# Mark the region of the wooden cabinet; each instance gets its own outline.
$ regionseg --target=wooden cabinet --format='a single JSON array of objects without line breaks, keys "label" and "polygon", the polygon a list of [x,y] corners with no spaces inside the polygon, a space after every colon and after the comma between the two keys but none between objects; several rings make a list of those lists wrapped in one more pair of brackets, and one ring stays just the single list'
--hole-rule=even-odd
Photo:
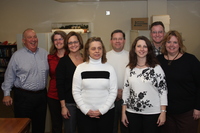
[{"label": "wooden cabinet", "polygon": [[2,83],[4,79],[4,75],[8,64],[12,55],[17,49],[17,45],[0,45],[0,83]]}]

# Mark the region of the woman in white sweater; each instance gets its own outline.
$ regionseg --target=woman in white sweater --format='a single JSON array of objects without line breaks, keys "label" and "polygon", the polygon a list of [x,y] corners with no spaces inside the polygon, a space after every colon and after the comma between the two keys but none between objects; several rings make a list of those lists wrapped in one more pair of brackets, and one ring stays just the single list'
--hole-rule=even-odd
[{"label": "woman in white sweater", "polygon": [[84,52],[84,63],[78,65],[75,71],[73,79],[73,96],[78,107],[77,115],[78,121],[78,133],[112,133],[114,120],[114,102],[116,98],[117,92],[117,80],[115,72],[113,67],[105,62],[107,61],[106,57],[106,51],[101,38],[97,37],[92,37],[87,40],[85,45]]},{"label": "woman in white sweater", "polygon": [[123,99],[124,103],[122,107],[122,121],[125,126],[129,129],[130,133],[159,133],[158,127],[164,124],[166,117],[167,95],[167,88],[165,79],[165,75],[156,58],[150,41],[144,36],[140,36],[135,39],[132,45],[129,55],[129,62],[125,74],[124,86],[123,93]]}]

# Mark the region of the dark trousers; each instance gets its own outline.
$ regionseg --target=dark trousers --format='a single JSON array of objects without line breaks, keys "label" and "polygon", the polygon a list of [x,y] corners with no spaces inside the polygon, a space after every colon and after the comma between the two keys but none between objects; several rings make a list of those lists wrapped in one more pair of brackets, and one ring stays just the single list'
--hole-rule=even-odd
[{"label": "dark trousers", "polygon": [[157,123],[157,119],[158,121],[159,114],[147,115],[142,114],[138,114],[127,112],[126,111],[127,118],[129,122],[128,127],[130,133],[159,133],[159,129]]},{"label": "dark trousers", "polygon": [[47,95],[46,97],[47,92],[45,88],[43,91],[36,93],[26,91],[18,89],[14,89],[14,113],[16,118],[29,118],[31,119],[32,129],[32,133],[44,133],[45,131],[46,111],[47,109]]},{"label": "dark trousers", "polygon": [[79,109],[77,109],[78,127],[78,133],[112,133],[113,131],[114,115],[114,109],[109,110],[107,113],[101,116],[99,117],[101,118],[92,118],[87,115],[83,114]]},{"label": "dark trousers", "polygon": [[48,100],[48,104],[50,112],[52,125],[52,133],[62,133],[63,118],[61,114],[61,107],[60,100],[58,100],[51,98],[48,97],[47,100]]},{"label": "dark trousers", "polygon": [[75,103],[66,103],[66,106],[69,111],[70,115],[69,119],[64,119],[63,117],[64,121],[64,133],[76,133],[77,121],[77,116],[76,118],[77,113],[76,115],[77,108]]},{"label": "dark trousers", "polygon": [[190,111],[182,114],[171,115],[173,114],[167,114],[166,121],[164,125],[163,125],[161,129],[162,133],[197,133],[198,127],[198,120],[194,120],[193,115],[193,110]]},{"label": "dark trousers", "polygon": [[[129,133],[128,128],[124,126],[122,122],[121,123],[122,108],[122,104],[123,100],[121,99],[122,100],[115,101],[115,111],[114,122],[114,126],[113,133],[118,133],[118,129],[120,129],[121,132],[122,133]],[[120,126],[120,128],[118,127]]]}]

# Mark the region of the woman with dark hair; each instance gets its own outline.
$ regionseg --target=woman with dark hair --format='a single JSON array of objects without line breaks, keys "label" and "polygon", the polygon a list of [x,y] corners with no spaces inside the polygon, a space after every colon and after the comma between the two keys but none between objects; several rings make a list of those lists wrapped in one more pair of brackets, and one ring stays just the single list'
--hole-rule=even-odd
[{"label": "woman with dark hair", "polygon": [[164,71],[166,75],[166,79],[168,87],[168,102],[166,122],[162,129],[162,133],[197,133],[198,125],[198,121],[200,117],[200,64],[198,59],[194,55],[187,53],[180,33],[174,30],[170,30],[172,31],[167,32],[163,40],[163,46],[161,50],[163,54],[158,56],[158,60],[159,60]]},{"label": "woman with dark hair", "polygon": [[74,99],[72,95],[72,80],[74,72],[77,66],[83,62],[83,58],[80,50],[83,49],[83,42],[80,34],[72,31],[68,33],[66,39],[65,38],[65,43],[67,47],[67,51],[69,54],[60,59],[60,60],[56,69],[56,77],[58,92],[59,97],[61,105],[61,113],[64,119],[64,132],[67,133],[76,133],[76,105]]},{"label": "woman with dark hair", "polygon": [[66,38],[66,33],[62,31],[56,31],[52,34],[51,38],[52,44],[50,50],[50,54],[48,55],[49,71],[50,80],[49,85],[47,96],[48,104],[50,112],[52,124],[52,133],[62,133],[62,128],[63,122],[61,112],[60,102],[58,96],[58,91],[56,85],[56,76],[55,71],[58,63],[60,59],[61,58],[67,54],[66,49],[64,42],[65,36]]},{"label": "woman with dark hair", "polygon": [[130,133],[134,132],[135,133],[158,133],[160,128],[157,128],[165,123],[166,110],[167,102],[167,88],[165,80],[165,75],[156,58],[154,53],[153,48],[149,39],[143,36],[138,36],[135,40],[132,45],[129,54],[129,62],[126,68],[124,84],[123,95],[123,100],[124,102],[122,106],[122,121],[125,126],[128,127]]},{"label": "woman with dark hair", "polygon": [[92,37],[87,40],[85,45],[84,52],[84,63],[80,64],[77,68],[74,74],[73,81],[73,96],[76,102],[78,107],[77,111],[78,125],[78,133],[112,133],[113,129],[114,119],[114,102],[116,98],[117,92],[117,81],[115,72],[113,67],[105,62],[107,61],[106,57],[106,51],[101,38],[97,37]]}]

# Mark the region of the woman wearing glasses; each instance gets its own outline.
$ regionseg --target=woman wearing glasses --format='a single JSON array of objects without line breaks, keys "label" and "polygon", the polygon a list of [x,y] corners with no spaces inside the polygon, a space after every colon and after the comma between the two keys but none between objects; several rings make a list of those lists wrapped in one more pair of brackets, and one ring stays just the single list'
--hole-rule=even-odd
[{"label": "woman wearing glasses", "polygon": [[76,102],[78,107],[77,111],[78,125],[78,133],[112,133],[113,129],[114,119],[114,102],[116,98],[117,92],[117,81],[115,72],[113,67],[105,62],[107,61],[106,57],[106,51],[101,38],[97,37],[92,37],[87,40],[85,45],[84,52],[84,63],[80,64],[77,68],[74,74],[73,81],[73,96]]},{"label": "woman wearing glasses", "polygon": [[58,92],[59,97],[61,105],[61,113],[64,119],[64,132],[67,133],[75,133],[76,131],[76,105],[74,99],[72,95],[72,80],[74,72],[77,66],[83,62],[83,58],[81,53],[80,51],[83,47],[83,42],[81,37],[80,34],[77,33],[72,31],[73,32],[68,33],[68,34],[65,40],[65,43],[67,47],[67,51],[69,54],[62,58],[60,60],[56,69],[56,77]]},{"label": "woman wearing glasses", "polygon": [[62,133],[62,124],[63,122],[61,112],[60,102],[58,96],[58,91],[56,87],[56,77],[55,70],[60,59],[61,58],[67,54],[66,49],[64,44],[64,40],[66,36],[66,33],[62,31],[55,31],[51,37],[52,45],[50,49],[50,54],[48,55],[49,71],[50,80],[49,85],[48,91],[47,95],[48,103],[49,108],[52,122],[52,133]]}]

